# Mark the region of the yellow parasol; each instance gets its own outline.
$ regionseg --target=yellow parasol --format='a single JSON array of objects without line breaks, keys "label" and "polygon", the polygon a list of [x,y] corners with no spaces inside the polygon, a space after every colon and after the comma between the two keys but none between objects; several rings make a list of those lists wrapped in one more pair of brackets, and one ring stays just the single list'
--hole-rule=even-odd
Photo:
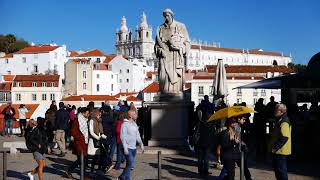
[{"label": "yellow parasol", "polygon": [[252,109],[244,106],[230,106],[232,107],[227,107],[216,112],[208,119],[208,122],[225,118],[228,118],[237,116],[249,113],[255,113],[257,112]]}]

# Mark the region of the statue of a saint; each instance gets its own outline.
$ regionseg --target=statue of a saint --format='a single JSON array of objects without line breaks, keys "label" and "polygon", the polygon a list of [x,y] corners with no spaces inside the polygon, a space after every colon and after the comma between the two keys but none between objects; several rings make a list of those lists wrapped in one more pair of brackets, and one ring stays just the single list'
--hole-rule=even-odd
[{"label": "statue of a saint", "polygon": [[185,67],[185,63],[186,57],[190,48],[190,42],[188,33],[186,28],[184,24],[177,21],[173,19],[173,13],[171,9],[167,9],[163,11],[163,15],[165,19],[165,23],[159,26],[157,30],[155,49],[156,56],[159,60],[159,79],[160,89],[161,93],[168,94],[173,94],[182,93],[183,89],[184,75]]}]

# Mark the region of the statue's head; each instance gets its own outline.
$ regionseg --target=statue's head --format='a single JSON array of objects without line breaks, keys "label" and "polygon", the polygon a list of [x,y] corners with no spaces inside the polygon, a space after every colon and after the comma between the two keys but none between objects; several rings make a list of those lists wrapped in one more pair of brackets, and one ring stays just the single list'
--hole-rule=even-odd
[{"label": "statue's head", "polygon": [[171,24],[173,21],[173,16],[174,14],[172,10],[170,9],[166,9],[163,11],[163,15],[166,20],[166,23]]}]

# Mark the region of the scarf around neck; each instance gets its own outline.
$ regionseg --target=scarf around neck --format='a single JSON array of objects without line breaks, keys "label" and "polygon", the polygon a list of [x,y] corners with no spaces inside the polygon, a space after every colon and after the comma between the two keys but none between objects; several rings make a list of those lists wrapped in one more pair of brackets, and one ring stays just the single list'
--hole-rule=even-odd
[{"label": "scarf around neck", "polygon": [[79,124],[79,128],[82,134],[84,135],[85,143],[88,144],[88,128],[87,119],[80,113],[79,112],[78,118]]}]

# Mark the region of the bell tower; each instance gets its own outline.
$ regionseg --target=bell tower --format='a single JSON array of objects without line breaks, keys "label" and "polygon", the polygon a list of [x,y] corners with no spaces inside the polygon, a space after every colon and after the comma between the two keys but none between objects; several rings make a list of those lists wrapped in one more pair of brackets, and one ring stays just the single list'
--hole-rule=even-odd
[{"label": "bell tower", "polygon": [[152,58],[153,51],[154,47],[153,48],[154,44],[152,37],[152,27],[148,25],[147,20],[147,18],[144,12],[143,13],[140,19],[140,23],[136,28],[135,46],[135,57],[139,58],[148,59]]},{"label": "bell tower", "polygon": [[116,48],[117,54],[123,54],[132,55],[131,53],[130,46],[131,42],[132,44],[132,34],[128,29],[126,22],[126,18],[124,16],[121,21],[121,25],[119,30],[118,28],[116,31]]}]

